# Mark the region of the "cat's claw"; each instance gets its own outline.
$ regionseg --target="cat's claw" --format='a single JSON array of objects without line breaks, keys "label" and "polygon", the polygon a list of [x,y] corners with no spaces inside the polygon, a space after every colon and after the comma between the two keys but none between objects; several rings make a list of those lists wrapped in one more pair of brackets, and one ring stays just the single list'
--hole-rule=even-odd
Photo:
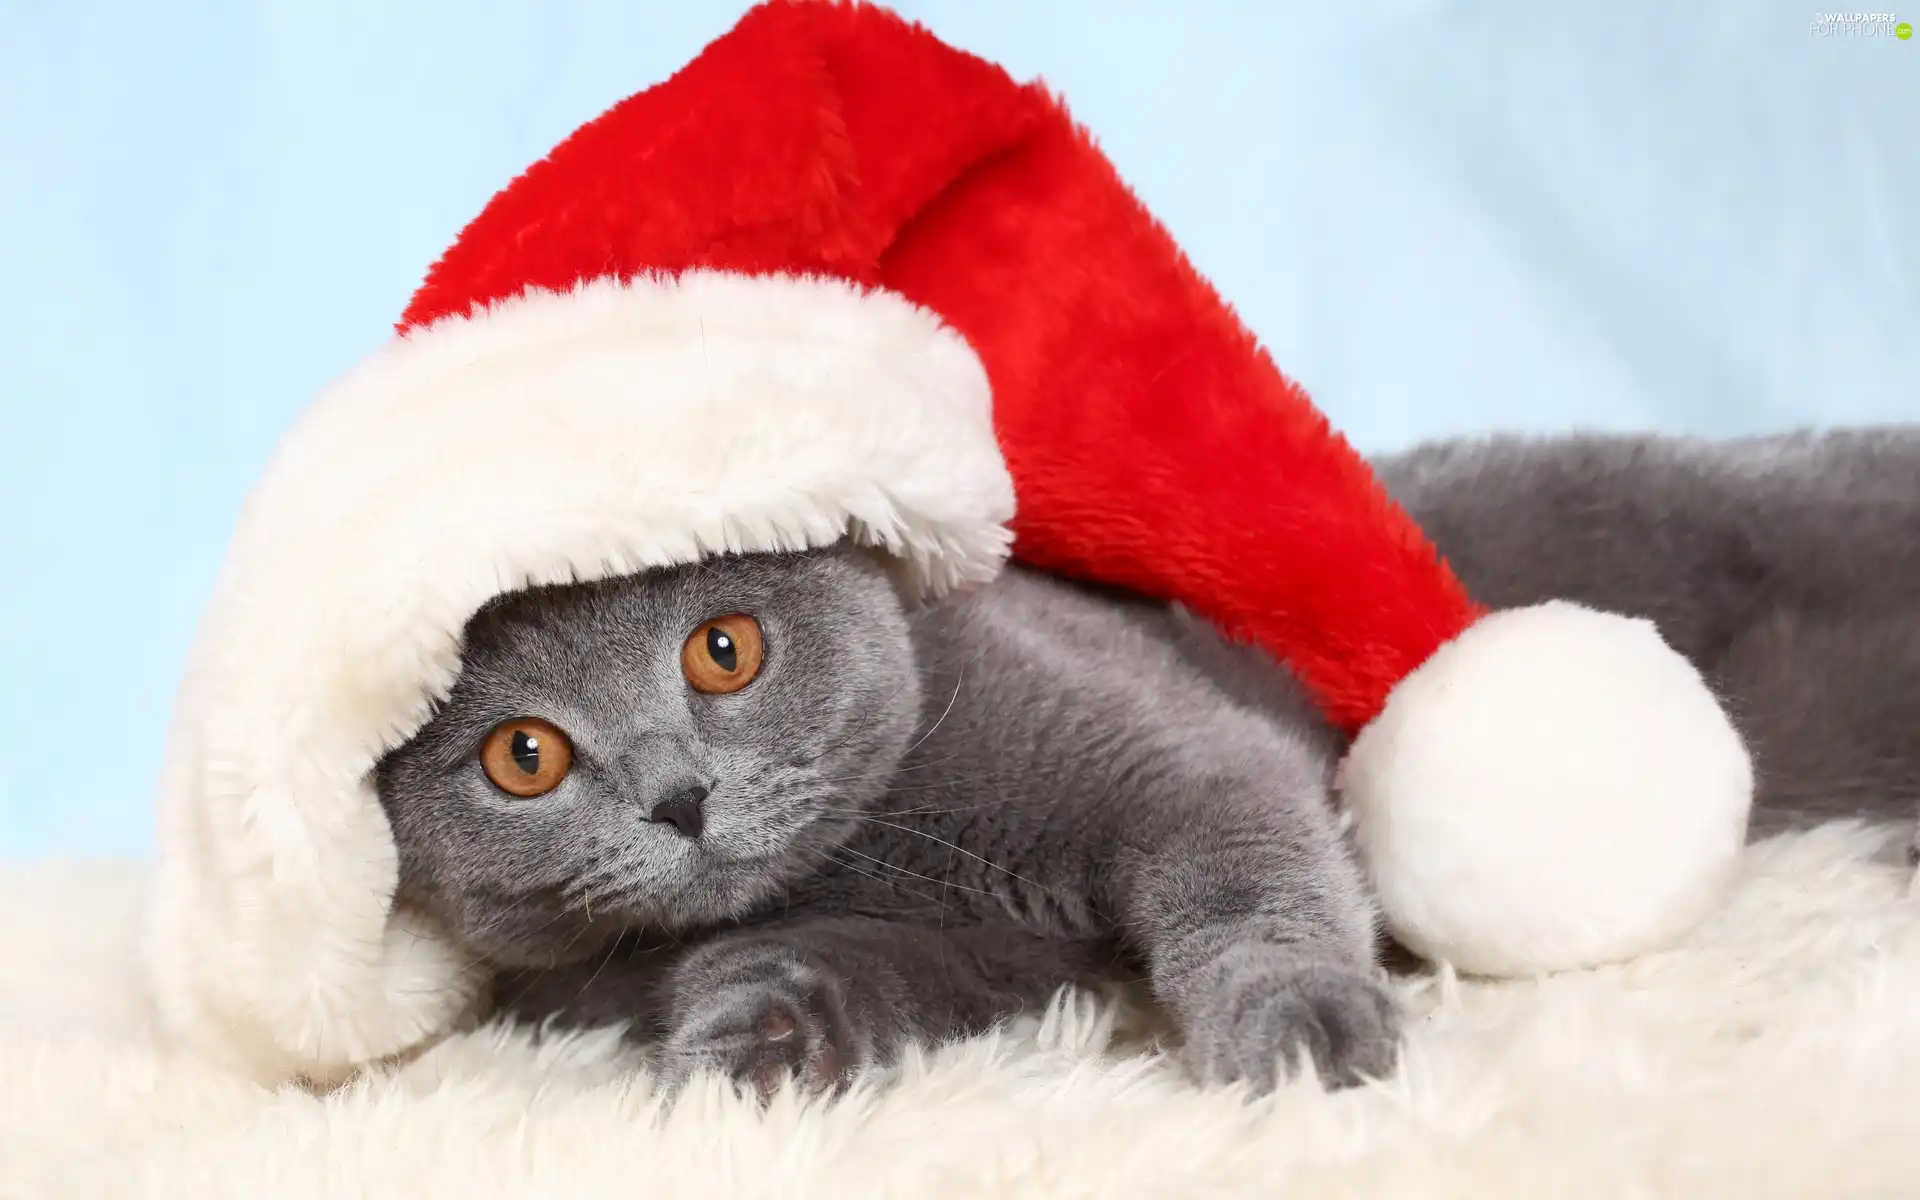
[{"label": "cat's claw", "polygon": [[1396,1003],[1368,973],[1357,967],[1322,961],[1301,961],[1296,953],[1280,947],[1250,944],[1229,950],[1201,972],[1184,1009],[1184,1063],[1191,1074],[1204,1084],[1246,1083],[1259,1093],[1272,1090],[1303,1057],[1310,1057],[1320,1079],[1329,1086],[1342,1087],[1391,1074],[1399,1052],[1399,1015]]},{"label": "cat's claw", "polygon": [[1907,885],[1907,894],[1911,899],[1920,900],[1920,828],[1917,828],[1907,844],[1906,859],[1910,873]]},{"label": "cat's claw", "polygon": [[705,1001],[698,1012],[671,1033],[662,1046],[656,1069],[670,1089],[676,1090],[697,1073],[713,1070],[749,1087],[765,1102],[789,1082],[811,1093],[837,1093],[872,1056],[849,1018],[837,982],[823,974],[809,972],[775,983],[735,986]]}]

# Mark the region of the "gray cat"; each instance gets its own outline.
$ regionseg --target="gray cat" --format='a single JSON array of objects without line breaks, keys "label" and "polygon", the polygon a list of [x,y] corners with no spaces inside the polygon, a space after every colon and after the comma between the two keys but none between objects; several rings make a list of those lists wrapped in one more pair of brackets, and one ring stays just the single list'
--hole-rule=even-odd
[{"label": "gray cat", "polygon": [[[1137,978],[1180,1029],[1183,1059],[1197,1079],[1267,1088],[1305,1059],[1335,1084],[1392,1070],[1397,1016],[1379,981],[1374,915],[1338,829],[1329,780],[1342,748],[1284,671],[1169,607],[1012,569],[986,590],[911,612],[866,554],[844,547],[814,553],[733,557],[623,580],[523,592],[497,600],[469,622],[459,682],[430,723],[380,764],[377,784],[401,851],[403,899],[438,914],[496,972],[496,1005],[518,1019],[621,1025],[658,1042],[669,1081],[712,1067],[768,1092],[787,1077],[826,1090],[905,1046],[982,1030],[1079,979]],[[1725,443],[1603,438],[1443,444],[1381,462],[1381,474],[1484,601],[1511,606],[1559,596],[1648,617],[1715,682],[1756,751],[1763,827],[1855,811],[1910,812],[1920,792],[1920,430],[1882,430]]]}]

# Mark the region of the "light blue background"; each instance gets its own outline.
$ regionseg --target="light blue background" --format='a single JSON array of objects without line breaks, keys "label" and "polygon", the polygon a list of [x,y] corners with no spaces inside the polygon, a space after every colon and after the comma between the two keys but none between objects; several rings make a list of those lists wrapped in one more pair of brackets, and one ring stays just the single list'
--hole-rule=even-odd
[{"label": "light blue background", "polygon": [[[1056,84],[1196,260],[1364,449],[1483,427],[1641,426],[1730,434],[1800,423],[1920,418],[1920,41],[1816,39],[1809,6],[1779,2],[1544,4],[1540,0],[1229,5],[947,1],[904,5],[950,40]],[[171,691],[239,502],[282,428],[306,397],[381,341],[426,264],[497,187],[575,125],[689,58],[740,11],[735,3],[165,3],[0,0],[0,803],[0,856],[143,851]]]}]

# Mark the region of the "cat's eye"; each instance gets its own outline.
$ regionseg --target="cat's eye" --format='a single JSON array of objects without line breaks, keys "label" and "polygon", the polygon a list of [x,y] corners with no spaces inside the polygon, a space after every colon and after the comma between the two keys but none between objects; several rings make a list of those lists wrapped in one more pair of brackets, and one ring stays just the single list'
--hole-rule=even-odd
[{"label": "cat's eye", "polygon": [[711,619],[699,626],[684,643],[681,658],[684,675],[694,690],[709,694],[728,694],[744,688],[758,675],[763,660],[764,646],[761,628],[753,617],[741,613]]},{"label": "cat's eye", "polygon": [[489,734],[481,749],[480,758],[482,768],[491,782],[511,795],[524,798],[536,797],[550,792],[562,782],[571,769],[573,757],[570,741],[557,726],[536,718],[521,718],[502,723]]}]

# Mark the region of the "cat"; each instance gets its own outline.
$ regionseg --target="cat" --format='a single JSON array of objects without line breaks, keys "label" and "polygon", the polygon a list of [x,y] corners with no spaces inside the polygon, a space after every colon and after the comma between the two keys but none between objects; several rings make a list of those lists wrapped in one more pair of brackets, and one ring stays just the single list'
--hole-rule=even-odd
[{"label": "cat", "polygon": [[[1267,1089],[1307,1062],[1334,1086],[1392,1072],[1399,1018],[1382,981],[1375,915],[1341,832],[1330,786],[1343,747],[1281,666],[1223,640],[1178,608],[1012,568],[987,588],[921,608],[906,604],[868,553],[841,545],[808,553],[731,556],[635,577],[518,592],[492,602],[468,623],[459,680],[427,725],[378,764],[375,783],[401,853],[401,901],[430,911],[495,972],[495,1003],[505,1017],[570,1026],[620,1025],[659,1045],[656,1066],[669,1086],[714,1069],[768,1095],[786,1080],[828,1091],[905,1047],[984,1030],[1079,980],[1138,980],[1179,1030],[1181,1060],[1197,1080]],[[1920,428],[1725,442],[1601,436],[1445,442],[1379,460],[1379,473],[1482,600],[1502,607],[1561,597],[1647,617],[1712,680],[1757,756],[1759,831],[1846,813],[1910,814],[1920,798]]]}]

